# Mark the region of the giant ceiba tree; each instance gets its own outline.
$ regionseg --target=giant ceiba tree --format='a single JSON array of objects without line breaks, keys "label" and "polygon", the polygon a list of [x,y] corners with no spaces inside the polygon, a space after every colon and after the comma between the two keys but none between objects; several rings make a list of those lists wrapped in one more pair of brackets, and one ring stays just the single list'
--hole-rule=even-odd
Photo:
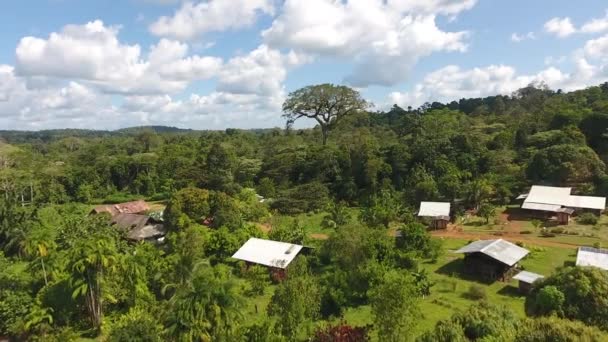
[{"label": "giant ceiba tree", "polygon": [[329,132],[336,123],[344,117],[366,109],[370,106],[361,96],[359,92],[346,86],[327,84],[322,84],[304,87],[291,93],[283,104],[283,115],[287,120],[287,127],[290,127],[298,119],[303,117],[315,119],[318,123],[321,129],[323,138],[323,145],[326,144]]}]

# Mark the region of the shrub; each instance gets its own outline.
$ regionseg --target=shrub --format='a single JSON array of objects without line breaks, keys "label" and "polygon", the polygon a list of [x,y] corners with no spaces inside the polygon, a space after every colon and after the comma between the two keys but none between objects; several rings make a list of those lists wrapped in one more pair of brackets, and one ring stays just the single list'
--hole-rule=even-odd
[{"label": "shrub", "polygon": [[557,227],[552,229],[551,228],[551,232],[555,234],[563,234],[565,230],[563,227]]},{"label": "shrub", "polygon": [[312,339],[315,342],[365,342],[370,340],[368,333],[368,327],[353,327],[345,322],[341,322],[336,325],[331,325],[324,327],[320,327],[315,333]]},{"label": "shrub", "polygon": [[524,230],[519,233],[521,234],[529,234],[533,233],[529,230]]},{"label": "shrub", "polygon": [[542,237],[555,237],[556,235],[548,230],[546,229],[542,229],[540,234],[541,234]]},{"label": "shrub", "polygon": [[465,295],[468,298],[472,300],[483,300],[487,299],[487,294],[484,287],[474,284],[469,287],[469,288]]},{"label": "shrub", "polygon": [[588,225],[595,225],[597,224],[599,219],[598,218],[595,214],[591,213],[583,213],[577,217],[577,221],[579,224]]}]

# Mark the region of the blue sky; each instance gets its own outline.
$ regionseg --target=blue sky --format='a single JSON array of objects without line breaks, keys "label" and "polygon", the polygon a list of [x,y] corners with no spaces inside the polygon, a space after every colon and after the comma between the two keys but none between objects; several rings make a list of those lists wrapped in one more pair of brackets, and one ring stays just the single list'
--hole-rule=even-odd
[{"label": "blue sky", "polygon": [[345,84],[356,88],[380,110],[393,104],[417,106],[427,101],[448,101],[466,97],[508,94],[530,83],[543,82],[555,89],[574,90],[608,81],[608,3],[599,0],[575,1],[405,0],[115,0],[43,0],[22,0],[4,3],[0,24],[0,127],[15,129],[41,129],[66,127],[114,129],[127,126],[157,124],[193,128],[223,129],[230,127],[249,128],[282,126],[280,105],[289,92],[306,85],[329,82]]}]

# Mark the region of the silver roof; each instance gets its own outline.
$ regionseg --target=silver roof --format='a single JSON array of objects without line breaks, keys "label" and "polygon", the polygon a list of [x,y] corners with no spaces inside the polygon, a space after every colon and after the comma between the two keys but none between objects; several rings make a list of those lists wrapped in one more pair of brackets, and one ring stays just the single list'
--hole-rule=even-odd
[{"label": "silver roof", "polygon": [[556,212],[558,208],[562,206],[566,207],[605,210],[606,204],[606,197],[586,196],[581,196],[571,195],[571,188],[567,187],[554,187],[533,185],[528,195],[520,195],[517,199],[526,198],[521,208],[528,209]]},{"label": "silver roof", "polygon": [[529,252],[529,251],[503,239],[499,239],[495,240],[480,240],[463,247],[454,253],[473,253],[480,252],[494,259],[510,266],[512,266],[525,257]]},{"label": "silver roof", "polygon": [[444,216],[442,217],[448,216],[449,218],[450,210],[450,202],[420,202],[420,209],[417,216],[426,217],[435,217]]},{"label": "silver roof", "polygon": [[608,249],[600,249],[589,247],[579,247],[577,255],[576,264],[578,266],[591,266],[600,268],[608,271]]},{"label": "silver roof", "polygon": [[250,238],[232,257],[236,259],[272,267],[280,268],[284,269],[288,266],[304,246],[289,243],[255,238]]},{"label": "silver roof", "polygon": [[526,202],[559,205],[565,205],[568,203],[571,191],[571,187],[557,187],[543,186],[533,185],[525,201]]},{"label": "silver roof", "polygon": [[536,203],[529,202],[525,202],[521,205],[523,209],[535,210],[546,211],[554,212],[558,212],[561,207],[561,205],[548,204]]},{"label": "silver roof", "polygon": [[544,276],[539,274],[534,273],[525,271],[522,271],[513,277],[513,279],[519,280],[525,283],[531,284],[540,279],[544,278]]}]

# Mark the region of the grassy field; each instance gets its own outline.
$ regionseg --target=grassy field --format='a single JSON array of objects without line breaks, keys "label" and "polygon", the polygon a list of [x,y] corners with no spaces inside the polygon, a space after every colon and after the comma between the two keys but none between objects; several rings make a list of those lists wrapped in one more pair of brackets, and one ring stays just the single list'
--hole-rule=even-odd
[{"label": "grassy field", "polygon": [[[457,239],[444,239],[444,253],[436,263],[422,263],[421,266],[426,270],[435,284],[431,290],[431,295],[423,299],[420,304],[421,315],[414,333],[418,335],[432,328],[440,320],[447,319],[458,310],[465,309],[476,301],[465,296],[472,284],[480,285],[485,289],[488,300],[495,304],[507,306],[523,318],[525,297],[518,293],[516,280],[506,283],[497,281],[491,284],[479,282],[462,274],[462,264],[463,256],[452,252],[467,244],[469,240]],[[556,268],[575,261],[576,250],[571,248],[545,247],[526,245],[525,247],[532,252],[522,263],[523,268],[529,271],[549,276]],[[256,323],[266,311],[274,286],[270,286],[264,295],[251,298],[248,302],[245,314],[248,319],[248,323]],[[359,326],[373,323],[370,307],[366,305],[347,309],[343,318],[350,324]]]}]

